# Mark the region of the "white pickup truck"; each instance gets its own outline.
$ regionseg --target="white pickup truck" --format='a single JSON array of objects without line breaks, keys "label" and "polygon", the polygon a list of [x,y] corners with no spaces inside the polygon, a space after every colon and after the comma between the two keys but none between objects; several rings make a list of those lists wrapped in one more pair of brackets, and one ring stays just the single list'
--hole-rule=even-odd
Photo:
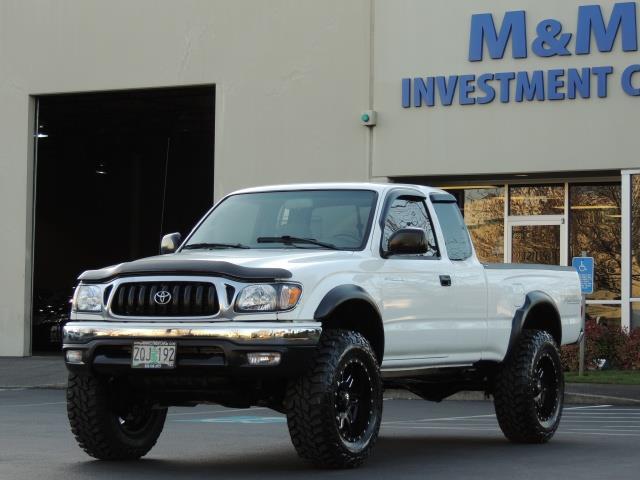
[{"label": "white pickup truck", "polygon": [[292,442],[300,456],[316,466],[338,468],[359,466],[374,448],[381,421],[384,388],[405,388],[428,400],[439,401],[461,390],[483,391],[493,396],[499,424],[507,438],[515,442],[544,443],[554,435],[562,415],[564,383],[558,346],[578,342],[583,331],[582,300],[577,273],[568,267],[533,265],[488,265],[479,263],[454,197],[441,190],[413,185],[352,183],[275,186],[235,191],[216,204],[183,241],[178,233],[163,237],[161,255],[83,273],[75,292],[70,322],[65,326],[63,345],[69,376],[67,397],[69,422],[79,444],[89,455],[101,459],[135,459],[151,450],[163,428],[168,406],[213,403],[234,407],[266,406],[286,414]]}]

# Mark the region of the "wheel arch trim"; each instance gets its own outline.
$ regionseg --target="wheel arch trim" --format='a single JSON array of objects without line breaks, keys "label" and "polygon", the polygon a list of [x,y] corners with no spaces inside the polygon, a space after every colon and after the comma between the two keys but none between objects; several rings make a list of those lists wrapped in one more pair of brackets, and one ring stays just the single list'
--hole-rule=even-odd
[{"label": "wheel arch trim", "polygon": [[327,292],[320,302],[314,313],[314,320],[324,323],[342,306],[348,302],[355,301],[367,304],[375,314],[375,331],[380,332],[380,337],[376,345],[372,346],[381,364],[384,351],[385,342],[382,316],[379,307],[370,295],[361,286],[353,284],[345,284],[334,287]]},{"label": "wheel arch trim", "polygon": [[555,302],[549,295],[541,291],[532,291],[526,294],[524,304],[516,310],[512,322],[512,327],[506,357],[510,355],[527,324],[527,321],[531,319],[531,313],[535,310],[541,307],[545,307],[551,309],[554,317],[552,320],[555,328],[555,332],[548,332],[554,337],[559,347],[562,339],[562,326],[560,314]]}]

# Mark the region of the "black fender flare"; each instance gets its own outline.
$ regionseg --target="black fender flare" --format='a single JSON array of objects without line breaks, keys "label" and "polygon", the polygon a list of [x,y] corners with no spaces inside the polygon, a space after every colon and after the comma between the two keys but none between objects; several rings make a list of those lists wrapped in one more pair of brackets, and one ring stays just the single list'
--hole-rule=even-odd
[{"label": "black fender flare", "polygon": [[381,338],[379,338],[377,344],[372,346],[381,361],[384,350],[385,340],[381,313],[376,303],[373,299],[362,287],[352,284],[344,284],[335,287],[328,291],[323,298],[316,309],[314,315],[316,321],[323,322],[329,318],[341,306],[346,302],[356,300],[367,303],[375,313],[377,318],[377,323],[374,327],[375,331],[381,332]]},{"label": "black fender flare", "polygon": [[559,311],[553,299],[547,294],[541,291],[532,291],[526,294],[524,304],[516,310],[512,322],[512,326],[507,353],[505,358],[509,356],[513,350],[523,330],[531,311],[535,308],[542,306],[552,309],[557,320],[558,333],[557,342],[560,346],[562,328]]}]

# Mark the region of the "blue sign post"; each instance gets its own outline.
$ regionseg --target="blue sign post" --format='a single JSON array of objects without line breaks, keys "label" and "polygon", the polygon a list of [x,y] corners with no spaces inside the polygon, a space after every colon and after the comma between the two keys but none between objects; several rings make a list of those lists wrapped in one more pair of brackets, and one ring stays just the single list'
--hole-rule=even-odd
[{"label": "blue sign post", "polygon": [[572,260],[572,265],[578,273],[580,280],[582,294],[585,295],[592,294],[594,289],[594,257],[574,257]]}]

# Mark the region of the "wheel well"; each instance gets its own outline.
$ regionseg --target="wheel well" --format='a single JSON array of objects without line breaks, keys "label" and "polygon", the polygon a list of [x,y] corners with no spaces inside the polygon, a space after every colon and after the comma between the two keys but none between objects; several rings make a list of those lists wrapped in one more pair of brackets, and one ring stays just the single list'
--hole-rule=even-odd
[{"label": "wheel well", "polygon": [[545,302],[535,304],[527,314],[522,330],[540,330],[548,332],[554,339],[559,347],[561,343],[562,337],[561,321],[558,313],[555,307],[549,303]]},{"label": "wheel well", "polygon": [[340,328],[356,331],[363,335],[369,342],[380,365],[382,362],[384,351],[384,332],[381,319],[375,308],[368,301],[355,299],[345,301],[336,307],[322,322],[323,328],[328,329],[336,329]]}]

